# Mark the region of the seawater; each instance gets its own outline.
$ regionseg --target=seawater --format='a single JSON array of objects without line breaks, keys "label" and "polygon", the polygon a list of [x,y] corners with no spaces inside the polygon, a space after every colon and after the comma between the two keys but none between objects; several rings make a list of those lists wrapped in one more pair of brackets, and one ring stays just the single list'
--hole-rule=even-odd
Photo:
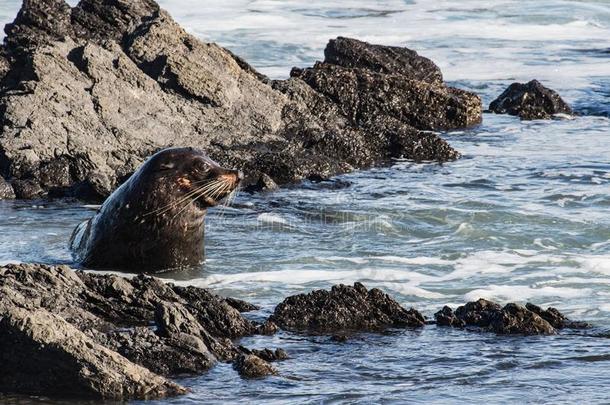
[{"label": "seawater", "polygon": [[[280,333],[276,336],[245,338],[241,343],[252,347],[284,347],[292,359],[277,364],[281,376],[252,381],[240,380],[230,366],[222,363],[203,376],[179,380],[193,390],[192,394],[161,403],[237,402],[260,403],[360,403],[383,402],[435,403],[610,403],[610,1],[399,1],[243,0],[227,1],[161,0],[161,5],[195,36],[227,46],[271,78],[286,78],[292,66],[306,67],[323,58],[323,49],[328,39],[341,35],[383,44],[408,46],[439,64],[449,84],[480,93],[485,106],[511,83],[535,78],[555,89],[583,115],[572,119],[524,122],[515,117],[484,114],[484,123],[473,128],[442,134],[465,157],[449,164],[417,164],[399,159],[389,166],[338,176],[334,182],[308,183],[265,194],[240,196],[232,208],[211,210],[206,222],[206,265],[186,273],[165,276],[178,283],[209,288],[220,294],[242,298],[262,306],[262,311],[249,315],[259,319],[267,316],[278,302],[289,295],[356,281],[387,291],[406,306],[413,306],[430,316],[444,305],[455,305],[480,297],[555,306],[573,318],[594,323],[594,329],[548,337],[503,337],[437,328],[357,335],[344,344],[331,343],[327,338]],[[0,207],[0,262],[72,263],[66,243],[74,226],[95,212],[79,203],[63,201],[1,202]],[[0,3],[0,23],[12,20],[20,5],[15,0]]]}]

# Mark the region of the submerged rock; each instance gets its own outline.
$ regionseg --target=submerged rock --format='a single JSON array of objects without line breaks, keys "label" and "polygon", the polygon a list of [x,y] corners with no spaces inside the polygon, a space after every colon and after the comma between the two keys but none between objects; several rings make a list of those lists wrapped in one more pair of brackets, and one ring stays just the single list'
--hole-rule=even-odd
[{"label": "submerged rock", "polygon": [[184,389],[162,377],[203,372],[219,361],[233,361],[244,352],[231,339],[256,333],[262,326],[245,319],[233,305],[248,308],[252,307],[241,300],[227,300],[202,289],[175,286],[150,277],[141,276],[128,279],[119,276],[77,272],[65,266],[22,264],[0,266],[0,342],[5,349],[0,355],[10,373],[0,373],[0,392],[117,399],[156,398],[183,393]]},{"label": "submerged rock", "polygon": [[231,52],[215,44],[204,43],[182,29],[153,0],[84,0],[72,8],[62,0],[26,0],[14,23],[7,26],[4,45],[0,47],[0,175],[9,180],[18,198],[70,195],[90,199],[103,199],[144,160],[158,149],[170,146],[191,146],[203,149],[222,165],[242,168],[253,191],[310,178],[325,178],[338,173],[371,166],[398,157],[442,162],[455,159],[460,155],[438,135],[421,130],[458,128],[480,122],[480,99],[474,94],[444,86],[438,66],[409,49],[376,45],[340,37],[327,45],[325,62],[283,81],[271,81]]},{"label": "submerged rock", "polygon": [[286,351],[280,348],[273,350],[267,348],[263,349],[249,349],[240,345],[239,349],[243,352],[242,353],[247,355],[252,354],[257,356],[266,361],[271,362],[285,360],[289,358],[289,357]]},{"label": "submerged rock", "polygon": [[243,378],[258,378],[277,374],[277,370],[266,361],[254,354],[242,354],[234,361],[233,366]]},{"label": "submerged rock", "polygon": [[425,323],[425,319],[419,312],[412,308],[408,310],[404,308],[391,297],[380,290],[375,288],[368,290],[360,283],[355,283],[353,287],[341,284],[332,287],[330,291],[326,290],[316,290],[309,293],[288,297],[276,307],[270,319],[284,329],[317,333],[330,333],[335,334],[339,331],[378,331],[392,327],[422,327]]},{"label": "submerged rock", "polygon": [[447,305],[435,314],[435,318],[439,326],[465,327],[471,326],[501,334],[543,335],[554,334],[557,329],[580,327],[587,327],[586,323],[570,321],[555,308],[542,309],[529,303],[524,307],[514,303],[510,303],[502,307],[498,304],[481,298],[477,301],[471,302],[457,308],[455,312]]},{"label": "submerged rock", "polygon": [[553,90],[546,87],[536,80],[533,80],[527,83],[513,83],[496,99],[492,101],[489,107],[489,111],[501,114],[507,114],[519,116],[522,120],[549,119],[554,115],[560,113],[573,115],[573,112],[569,105]]}]

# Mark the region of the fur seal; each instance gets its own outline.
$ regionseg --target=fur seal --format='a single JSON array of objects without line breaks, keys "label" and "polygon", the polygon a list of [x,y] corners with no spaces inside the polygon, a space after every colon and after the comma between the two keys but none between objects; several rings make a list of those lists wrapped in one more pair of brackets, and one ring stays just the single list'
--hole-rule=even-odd
[{"label": "fur seal", "polygon": [[78,225],[71,236],[70,247],[76,260],[87,268],[122,270],[140,272],[155,272],[202,264],[204,256],[204,217],[208,208],[233,195],[243,177],[240,171],[222,168],[201,151],[193,148],[169,148],[158,152],[146,160],[134,174],[108,197],[94,217]]}]

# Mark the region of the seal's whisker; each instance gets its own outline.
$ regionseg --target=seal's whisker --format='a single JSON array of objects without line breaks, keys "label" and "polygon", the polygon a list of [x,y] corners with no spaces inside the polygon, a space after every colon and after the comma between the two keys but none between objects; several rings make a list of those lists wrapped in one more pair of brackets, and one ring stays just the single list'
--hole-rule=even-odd
[{"label": "seal's whisker", "polygon": [[218,180],[213,180],[207,183],[200,187],[190,191],[179,199],[157,209],[143,215],[146,216],[154,214],[161,215],[164,213],[190,199],[192,196],[209,187],[210,189]]},{"label": "seal's whisker", "polygon": [[179,215],[185,210],[189,207],[188,206],[198,199],[205,195],[207,192],[208,194],[208,189],[212,189],[212,185],[207,185],[199,188],[190,193],[189,192],[189,197],[196,196],[193,198],[188,198],[188,202],[174,215],[173,214],[172,219],[176,218]]}]

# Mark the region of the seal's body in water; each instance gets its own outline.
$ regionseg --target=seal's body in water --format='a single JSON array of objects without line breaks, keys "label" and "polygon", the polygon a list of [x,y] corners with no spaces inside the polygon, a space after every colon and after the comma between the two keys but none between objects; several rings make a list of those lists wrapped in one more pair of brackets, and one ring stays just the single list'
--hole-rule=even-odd
[{"label": "seal's body in water", "polygon": [[75,230],[69,244],[76,259],[86,267],[100,269],[113,269],[143,272],[151,272],[190,266],[202,263],[204,256],[204,220],[206,209],[226,198],[236,189],[242,177],[240,172],[222,168],[201,151],[190,148],[173,148],[160,151],[151,157],[123,184],[111,194],[94,217],[82,223]]}]

